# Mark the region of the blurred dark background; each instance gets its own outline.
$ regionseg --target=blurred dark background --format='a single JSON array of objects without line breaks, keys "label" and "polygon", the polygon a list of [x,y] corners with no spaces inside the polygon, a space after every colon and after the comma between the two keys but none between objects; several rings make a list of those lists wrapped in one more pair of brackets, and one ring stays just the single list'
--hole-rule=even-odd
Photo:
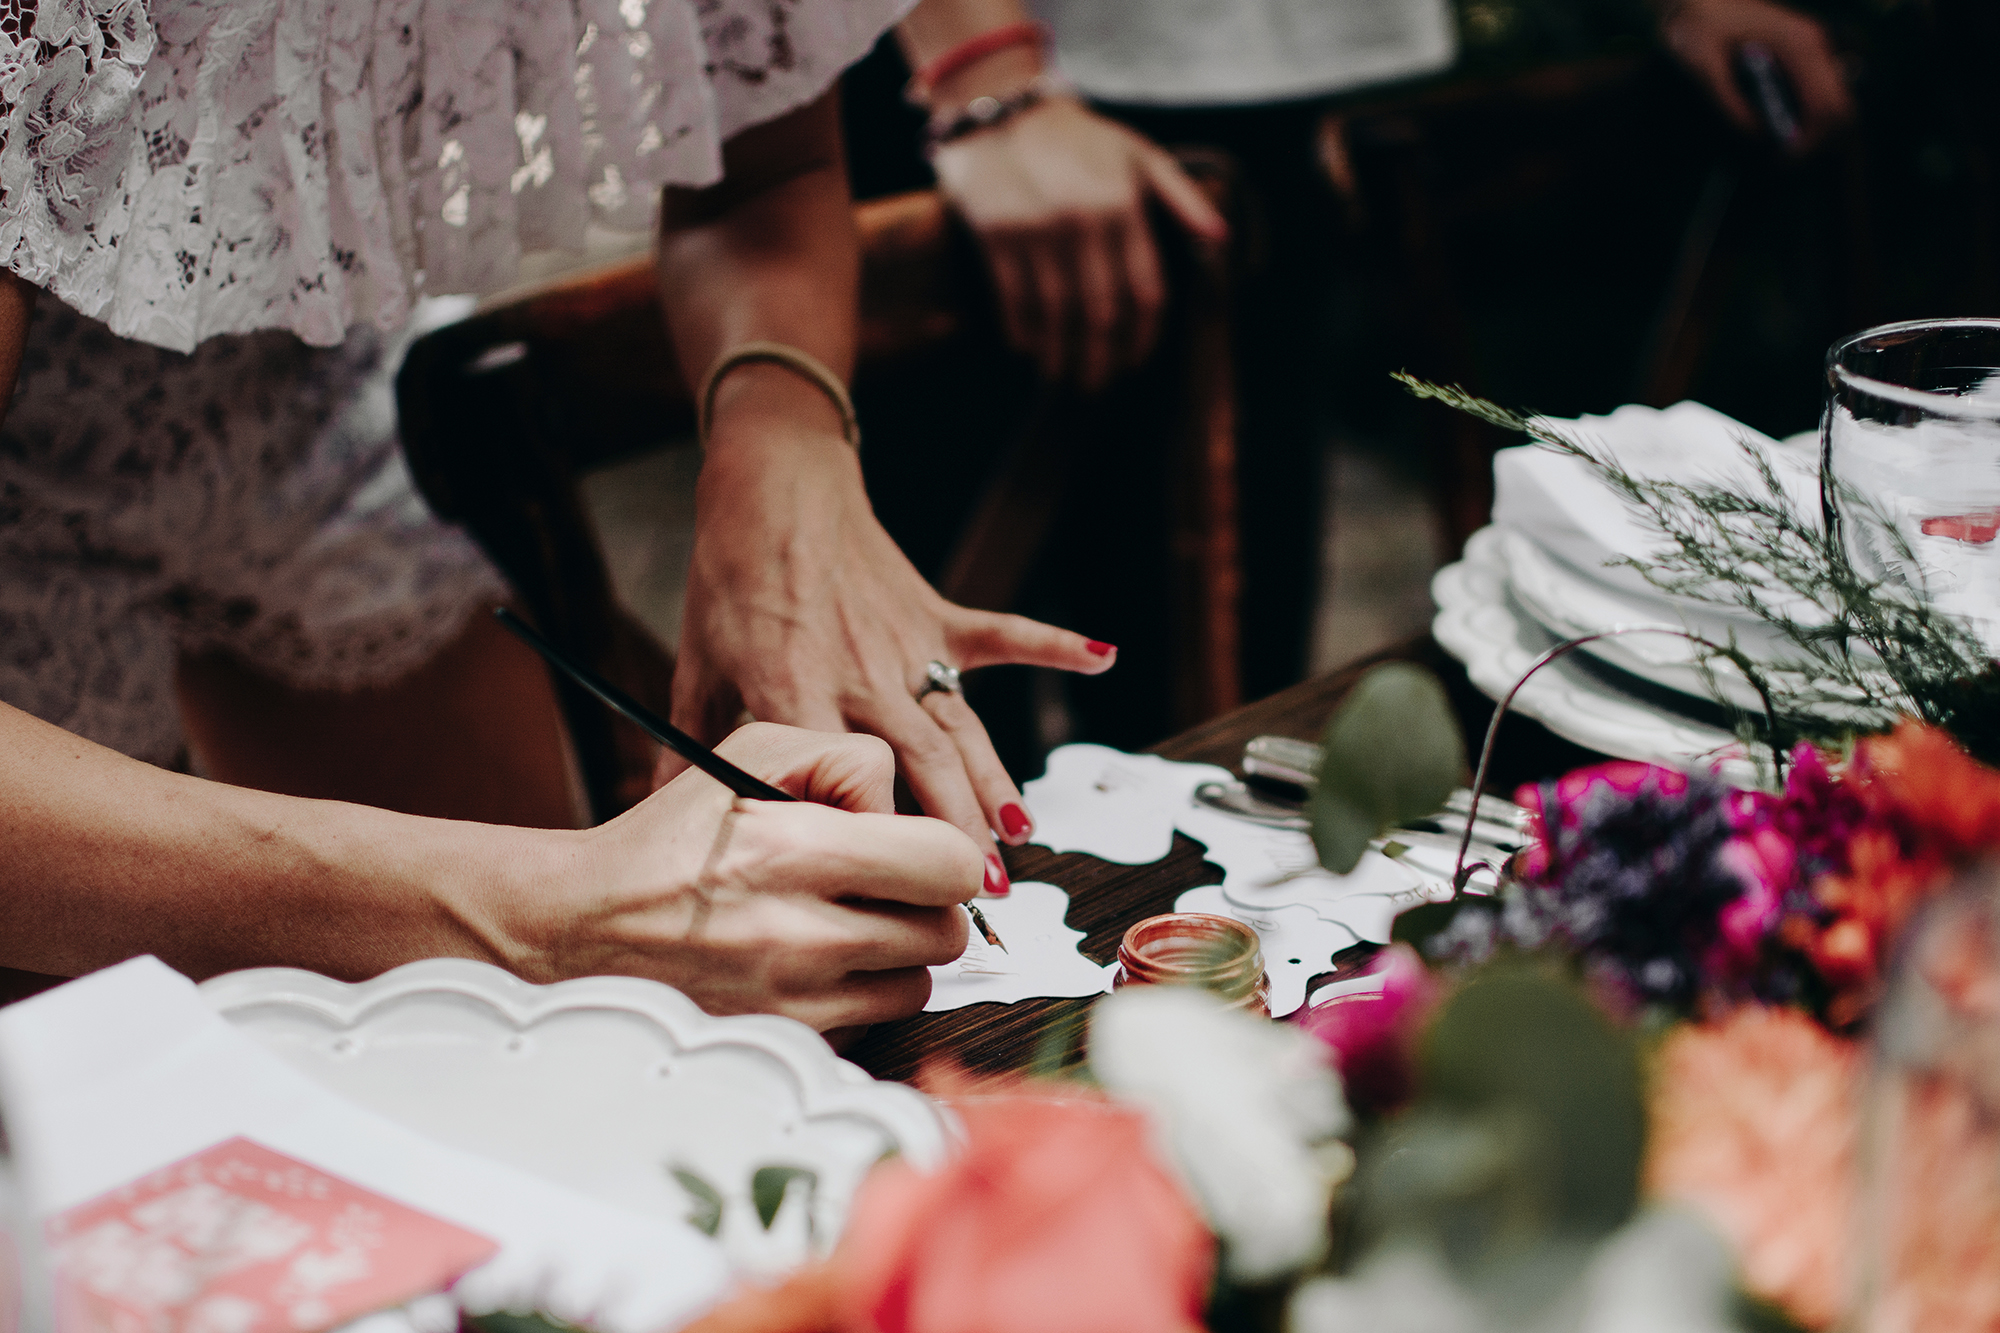
[{"label": "blurred dark background", "polygon": [[[2000,96],[1989,62],[2000,45],[2000,8],[1985,0],[1831,0],[1797,5],[1826,21],[1849,69],[1860,114],[1853,128],[1803,161],[1737,130],[1660,46],[1652,12],[1624,0],[1457,0],[1461,58],[1439,77],[1351,94],[1310,108],[1316,179],[1250,202],[1236,244],[1251,253],[1273,226],[1312,226],[1327,262],[1301,268],[1295,288],[1308,318],[1302,360],[1327,477],[1320,559],[1300,558],[1299,583],[1315,587],[1320,609],[1309,660],[1292,667],[1283,644],[1261,657],[1254,614],[1245,612],[1248,697],[1378,645],[1364,640],[1424,629],[1427,573],[1484,520],[1497,433],[1410,398],[1388,377],[1401,368],[1531,410],[1564,416],[1695,398],[1775,436],[1816,425],[1824,349],[1841,334],[1888,320],[1994,312],[1996,224],[1993,154]],[[870,483],[885,521],[926,574],[936,577],[1015,413],[1038,392],[1029,367],[993,374],[1012,354],[996,346],[977,377],[930,365],[866,387]],[[1104,523],[1106,489],[1119,493],[1127,526],[1091,549],[1055,542],[1013,608],[1119,642],[1126,662],[1166,651],[1160,609],[1133,579],[1079,579],[1077,570],[1140,560],[1159,536],[1143,519],[1159,507],[1136,457],[1095,477],[1089,496],[1058,517],[1058,531]],[[1012,669],[986,673],[977,700],[1017,773],[1034,774],[1045,746],[1072,737],[1137,748],[1168,734],[1166,699],[1132,670],[1124,683],[1066,682]],[[862,199],[930,185],[915,144],[923,118],[900,98],[908,71],[888,38],[843,84],[854,187]],[[1340,617],[1378,603],[1393,608],[1357,628]],[[1241,522],[1291,521],[1246,503]]]}]

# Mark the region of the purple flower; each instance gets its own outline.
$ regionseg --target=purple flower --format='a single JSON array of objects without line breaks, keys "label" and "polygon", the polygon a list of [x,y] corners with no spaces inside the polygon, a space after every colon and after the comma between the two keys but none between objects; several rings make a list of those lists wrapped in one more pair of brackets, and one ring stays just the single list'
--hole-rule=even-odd
[{"label": "purple flower", "polygon": [[[1498,923],[1504,938],[1526,949],[1556,943],[1585,955],[1593,975],[1637,1001],[1688,1007],[1700,988],[1703,963],[1721,934],[1720,911],[1746,894],[1766,855],[1780,856],[1780,848],[1750,841],[1734,852],[1728,850],[1737,835],[1728,787],[1713,775],[1685,773],[1648,764],[1621,762],[1583,769],[1521,791],[1516,798],[1539,816],[1539,856],[1529,857],[1520,891],[1508,897]],[[1754,930],[1758,917],[1736,923],[1746,932]]]}]

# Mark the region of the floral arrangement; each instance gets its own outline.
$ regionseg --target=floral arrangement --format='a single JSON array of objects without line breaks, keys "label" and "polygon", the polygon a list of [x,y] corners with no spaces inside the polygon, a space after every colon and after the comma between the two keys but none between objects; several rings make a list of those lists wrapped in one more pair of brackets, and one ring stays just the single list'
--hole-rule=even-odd
[{"label": "floral arrangement", "polygon": [[832,1255],[769,1289],[751,1289],[695,1324],[690,1333],[1154,1333],[1193,1333],[1245,1291],[1272,1289],[1327,1256],[1331,1192],[1352,1170],[1353,1157],[1342,1138],[1353,1125],[1325,1049],[1304,1032],[1226,1008],[1204,992],[1176,987],[1132,987],[1099,1001],[1091,1013],[1089,1058],[1079,1079],[983,1079],[933,1070],[926,1081],[955,1111],[967,1132],[961,1153],[929,1175],[895,1160],[878,1166],[856,1198],[844,1235]]},{"label": "floral arrangement", "polygon": [[2000,848],[2000,774],[1975,761],[1939,729],[1908,720],[1890,733],[1861,738],[1843,759],[1802,743],[1794,749],[1783,792],[1736,791],[1712,777],[1626,761],[1601,765],[1520,790],[1516,799],[1533,813],[1533,847],[1520,858],[1514,883],[1497,899],[1465,897],[1413,925],[1428,957],[1461,964],[1482,961],[1501,949],[1557,948],[1579,960],[1592,983],[1624,1010],[1659,1004],[1684,1017],[1746,999],[1803,1005],[1838,1030],[1863,1020],[1880,991],[1888,945],[1918,906],[1971,864]]},{"label": "floral arrangement", "polygon": [[[1054,1333],[1065,1330],[1488,1333],[1826,1329],[1852,1319],[1865,1299],[1875,1328],[1966,1331],[2000,1324],[2000,881],[1975,911],[1954,891],[2000,843],[2000,779],[1939,728],[1908,720],[1841,753],[1797,746],[1783,791],[1735,791],[1712,776],[1626,762],[1590,767],[1520,791],[1534,824],[1499,893],[1410,909],[1354,988],[1274,1025],[1183,987],[1126,987],[1092,1007],[1083,1062],[1069,1061],[1072,1028],[1051,1032],[1053,1077],[982,1080],[947,1072],[930,1076],[967,1130],[961,1153],[930,1174],[893,1160],[875,1169],[831,1255],[771,1288],[749,1288],[696,1325],[697,1333]],[[1890,1107],[1890,1191],[1864,1148],[1862,1106]],[[1335,821],[1365,826],[1396,806],[1395,793],[1353,788]],[[1389,713],[1423,697],[1403,684],[1375,694]],[[1904,1034],[1869,1053],[1860,1036],[1870,1024]]]}]

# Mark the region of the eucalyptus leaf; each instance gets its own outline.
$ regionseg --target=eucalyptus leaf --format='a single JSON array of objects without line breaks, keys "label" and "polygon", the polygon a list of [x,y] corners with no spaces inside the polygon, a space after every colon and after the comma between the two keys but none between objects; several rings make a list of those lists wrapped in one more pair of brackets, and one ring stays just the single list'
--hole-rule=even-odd
[{"label": "eucalyptus leaf", "polygon": [[718,1235],[725,1203],[721,1194],[699,1174],[683,1166],[671,1167],[671,1174],[688,1194],[691,1206],[687,1218],[690,1224],[712,1237]]},{"label": "eucalyptus leaf", "polygon": [[760,1168],[753,1174],[751,1191],[753,1201],[761,1226],[767,1231],[771,1228],[782,1205],[788,1188],[794,1180],[805,1180],[808,1192],[817,1188],[817,1175],[812,1169],[793,1166],[773,1165]]},{"label": "eucalyptus leaf", "polygon": [[1576,984],[1527,964],[1492,965],[1448,1001],[1429,1030],[1422,1050],[1421,1077],[1424,1104],[1470,1115],[1519,1117],[1550,1157],[1526,1177],[1543,1197],[1538,1209],[1555,1230],[1598,1238],[1626,1222],[1637,1204],[1645,1121],[1637,1048],[1630,1034],[1614,1026]]},{"label": "eucalyptus leaf", "polygon": [[1369,845],[1393,825],[1435,814],[1462,782],[1467,766],[1464,742],[1444,689],[1432,673],[1410,663],[1388,663],[1370,670],[1357,683],[1329,721],[1322,740],[1324,754],[1316,787],[1307,804],[1312,838],[1322,866],[1340,875],[1352,871]]},{"label": "eucalyptus leaf", "polygon": [[1419,904],[1398,914],[1392,923],[1391,943],[1407,943],[1427,956],[1426,945],[1434,937],[1452,926],[1462,912],[1484,912],[1498,916],[1501,904],[1492,898],[1462,897],[1448,902]]},{"label": "eucalyptus leaf", "polygon": [[1418,1102],[1363,1143],[1356,1231],[1365,1251],[1410,1244],[1435,1253],[1487,1313],[1495,1327],[1530,1327],[1580,1276],[1599,1242],[1631,1217],[1637,1198],[1645,1122],[1637,1052],[1631,1036],[1611,1024],[1576,984],[1537,964],[1517,960],[1484,968],[1442,1006],[1422,1043]]}]

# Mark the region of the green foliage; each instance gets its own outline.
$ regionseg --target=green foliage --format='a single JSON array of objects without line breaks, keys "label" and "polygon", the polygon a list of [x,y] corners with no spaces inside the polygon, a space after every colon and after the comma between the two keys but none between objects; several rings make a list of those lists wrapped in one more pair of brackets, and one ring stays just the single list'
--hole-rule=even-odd
[{"label": "green foliage", "polygon": [[1596,1243],[1630,1218],[1637,1202],[1645,1123],[1638,1055],[1631,1037],[1612,1026],[1576,984],[1534,964],[1518,961],[1490,966],[1459,990],[1439,1012],[1421,1048],[1419,1100],[1365,1145],[1358,1224],[1368,1240],[1413,1242],[1436,1248],[1460,1281],[1499,1315],[1526,1317],[1573,1281]]},{"label": "green foliage", "polygon": [[808,1168],[780,1165],[773,1165],[757,1168],[752,1177],[751,1188],[752,1198],[761,1226],[768,1232],[782,1206],[788,1189],[794,1181],[803,1181],[809,1197],[817,1189],[818,1180],[816,1172]]},{"label": "green foliage", "polygon": [[1464,743],[1442,686],[1430,672],[1408,663],[1392,663],[1374,668],[1362,677],[1329,721],[1323,738],[1324,758],[1307,808],[1313,841],[1322,865],[1340,875],[1352,870],[1372,840],[1397,823],[1420,818],[1439,810],[1467,771]]},{"label": "green foliage", "polygon": [[1498,898],[1461,895],[1447,902],[1425,903],[1406,909],[1395,917],[1391,930],[1391,943],[1408,943],[1422,955],[1427,956],[1425,946],[1431,938],[1445,931],[1456,922],[1461,912],[1484,912],[1498,916],[1502,905]]},{"label": "green foliage", "polygon": [[[1669,552],[1656,562],[1622,561],[1664,592],[1742,611],[1778,630],[1796,652],[1778,661],[1754,662],[1733,643],[1708,648],[1704,666],[1729,659],[1773,701],[1770,718],[1743,713],[1711,690],[1736,718],[1739,736],[1782,752],[1801,739],[1829,745],[1890,727],[1905,712],[1946,729],[1983,762],[2000,764],[2000,671],[1968,628],[1927,599],[1868,578],[1852,565],[1838,532],[1794,507],[1765,456],[1746,440],[1742,449],[1758,480],[1749,492],[1638,477],[1581,434],[1544,418],[1528,418],[1453,387],[1440,387],[1399,372],[1395,377],[1413,394],[1454,408],[1588,464],[1634,513],[1669,540]],[[1835,494],[1843,514],[1875,518],[1905,567],[1919,568],[1908,542],[1869,499],[1846,487]],[[1817,605],[1825,621],[1801,621],[1771,601],[1773,587]]]},{"label": "green foliage", "polygon": [[538,1313],[522,1314],[507,1312],[497,1312],[483,1315],[465,1317],[464,1324],[481,1333],[582,1333],[578,1326],[550,1315]]},{"label": "green foliage", "polygon": [[1734,1323],[1744,1333],[1806,1333],[1805,1329],[1776,1305],[1746,1293],[1739,1292],[1735,1301]]},{"label": "green foliage", "polygon": [[1037,1038],[1028,1067],[1029,1076],[1041,1079],[1064,1078],[1082,1059],[1081,1043],[1087,1027],[1087,1008],[1079,1006],[1066,1009],[1046,1024]]},{"label": "green foliage", "polygon": [[690,1224],[712,1238],[719,1233],[724,1204],[721,1194],[699,1174],[683,1166],[671,1167],[671,1174],[688,1194],[691,1206],[687,1218]]}]

